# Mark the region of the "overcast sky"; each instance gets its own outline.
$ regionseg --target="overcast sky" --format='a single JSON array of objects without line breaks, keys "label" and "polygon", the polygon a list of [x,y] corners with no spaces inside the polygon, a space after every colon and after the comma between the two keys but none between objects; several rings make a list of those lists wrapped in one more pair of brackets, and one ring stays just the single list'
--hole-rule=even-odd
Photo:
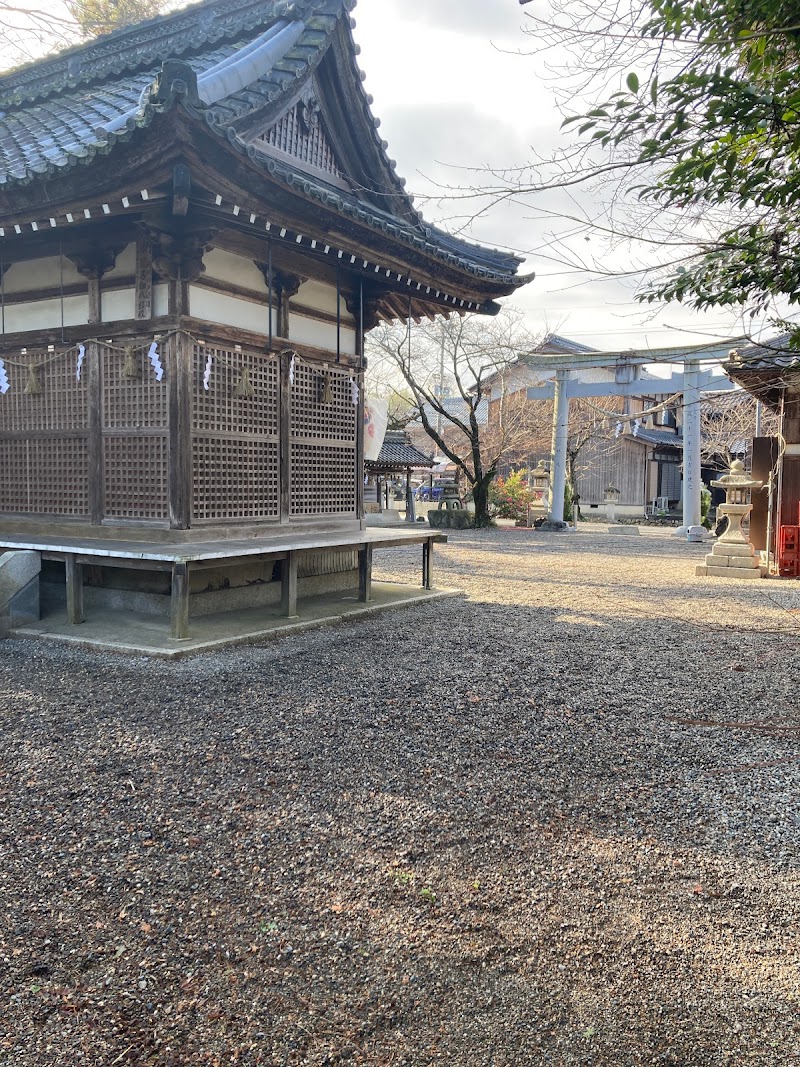
[{"label": "overcast sky", "polygon": [[[525,255],[524,273],[536,271],[536,279],[510,300],[525,311],[532,329],[540,333],[553,331],[600,349],[659,347],[723,339],[743,332],[740,317],[720,311],[701,316],[676,305],[643,308],[632,300],[636,282],[590,276],[554,262],[561,255],[552,235],[565,229],[558,212],[581,210],[594,214],[600,205],[591,199],[575,200],[562,193],[536,197],[535,202],[498,204],[470,223],[476,204],[445,193],[448,188],[484,184],[490,179],[480,168],[516,166],[532,158],[532,147],[544,156],[566,143],[551,87],[561,56],[534,55],[534,41],[523,32],[527,12],[515,0],[358,0],[354,14],[367,90],[374,95],[373,113],[382,119],[381,132],[427,219],[463,236]],[[572,242],[580,256],[610,266],[630,266],[639,251],[608,256],[600,239],[580,237]],[[546,13],[547,0],[534,0],[528,10]],[[41,0],[20,0],[21,6],[42,7]],[[7,41],[0,40],[0,58],[8,52]],[[59,0],[51,0],[47,10],[59,10]]]},{"label": "overcast sky", "polygon": [[[470,207],[457,199],[441,199],[442,187],[487,182],[487,177],[464,168],[513,166],[531,158],[530,145],[544,154],[566,141],[549,81],[553,76],[542,56],[532,55],[533,41],[522,32],[527,16],[516,0],[357,0],[355,36],[362,50],[359,62],[366,73],[366,88],[376,99],[372,110],[382,119],[381,131],[412,192],[437,198],[422,202],[424,216],[455,230]],[[600,349],[655,347],[722,339],[742,332],[739,315],[719,311],[701,316],[676,305],[644,309],[633,300],[634,283],[573,273],[547,258],[556,253],[550,235],[564,224],[543,219],[540,212],[574,208],[563,195],[537,199],[538,214],[530,205],[508,204],[491,209],[464,236],[527,253],[524,272],[535,271],[538,277],[511,300],[525,311],[534,330],[549,329]],[[592,256],[594,237],[585,246],[586,255]],[[540,11],[546,0],[532,0]]]}]

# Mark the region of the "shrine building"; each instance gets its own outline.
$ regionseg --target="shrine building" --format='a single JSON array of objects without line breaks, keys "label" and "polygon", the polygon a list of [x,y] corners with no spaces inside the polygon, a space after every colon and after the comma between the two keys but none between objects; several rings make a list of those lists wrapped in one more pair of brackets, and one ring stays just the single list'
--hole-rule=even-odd
[{"label": "shrine building", "polygon": [[376,323],[499,310],[496,301],[524,283],[516,257],[457,239],[423,221],[389,157],[358,68],[350,0],[208,0],[24,66],[0,78],[0,549],[40,553],[42,603],[78,624],[99,604],[162,616],[174,640],[187,638],[190,616],[273,603],[296,617],[298,592],[356,586],[362,600],[369,599],[372,551],[386,544],[423,544],[429,585],[431,529],[367,530],[364,519],[364,337]]}]

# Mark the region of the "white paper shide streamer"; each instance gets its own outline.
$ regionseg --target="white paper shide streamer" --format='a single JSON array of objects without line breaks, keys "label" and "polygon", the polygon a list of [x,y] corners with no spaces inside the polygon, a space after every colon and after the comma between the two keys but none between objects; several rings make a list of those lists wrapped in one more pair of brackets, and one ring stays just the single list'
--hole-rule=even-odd
[{"label": "white paper shide streamer", "polygon": [[81,344],[78,349],[78,354],[76,368],[76,377],[77,381],[81,382],[82,369],[85,357],[85,346]]},{"label": "white paper shide streamer", "polygon": [[210,353],[207,358],[203,380],[203,386],[205,391],[209,391],[210,387],[210,381],[213,364],[213,358]]},{"label": "white paper shide streamer", "polygon": [[294,385],[295,379],[295,356],[293,354],[290,362],[289,373],[289,381],[291,385]]},{"label": "white paper shide streamer", "polygon": [[360,395],[359,386],[357,381],[354,378],[351,383],[351,394],[352,402],[354,406],[358,406]]},{"label": "white paper shide streamer", "polygon": [[8,392],[10,386],[5,367],[4,361],[0,358],[0,394],[4,394]]},{"label": "white paper shide streamer", "polygon": [[153,342],[150,346],[148,353],[148,357],[155,372],[156,380],[160,382],[163,378],[164,370],[158,350],[158,342]]}]

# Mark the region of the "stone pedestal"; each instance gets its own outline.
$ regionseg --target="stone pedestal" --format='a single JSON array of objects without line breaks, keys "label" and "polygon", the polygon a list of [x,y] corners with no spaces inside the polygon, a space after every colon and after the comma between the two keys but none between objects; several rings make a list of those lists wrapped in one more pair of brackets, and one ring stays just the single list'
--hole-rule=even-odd
[{"label": "stone pedestal", "polygon": [[726,503],[720,506],[718,510],[729,517],[729,527],[714,545],[711,552],[705,558],[705,563],[697,567],[696,574],[702,576],[752,579],[763,577],[761,567],[754,548],[742,528],[742,523],[748,516],[752,508],[749,498],[750,491],[761,487],[763,483],[752,479],[747,473],[742,462],[736,459],[731,466],[730,472],[711,485],[726,489]]},{"label": "stone pedestal", "polygon": [[724,577],[753,579],[761,577],[760,565],[753,546],[748,543],[741,544],[731,543],[726,543],[721,540],[714,544],[711,552],[705,558],[705,563],[698,566],[696,572],[698,576]]}]

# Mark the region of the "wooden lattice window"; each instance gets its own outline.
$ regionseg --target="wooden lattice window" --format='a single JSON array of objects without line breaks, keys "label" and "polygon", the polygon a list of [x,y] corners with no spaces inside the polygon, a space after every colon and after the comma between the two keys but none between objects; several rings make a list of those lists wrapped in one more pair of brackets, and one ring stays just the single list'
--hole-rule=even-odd
[{"label": "wooden lattice window", "polygon": [[292,444],[290,451],[290,498],[292,515],[305,515],[355,513],[356,507],[355,448]]},{"label": "wooden lattice window", "polygon": [[193,518],[197,521],[275,520],[279,515],[279,366],[277,358],[254,352],[197,344],[194,349],[192,426]]},{"label": "wooden lattice window", "polygon": [[41,514],[57,516],[84,517],[88,514],[88,458],[86,440],[79,437],[42,436],[28,439],[0,439],[0,498],[3,512],[14,514]]},{"label": "wooden lattice window", "polygon": [[[26,433],[33,431],[84,430],[88,423],[88,399],[85,371],[80,382],[76,376],[77,356],[75,350],[55,355],[46,351],[29,352],[4,361],[9,383],[9,391],[0,397],[0,432],[11,431]],[[28,381],[28,363],[34,366],[39,392],[27,396],[25,391]]]},{"label": "wooden lattice window", "polygon": [[159,358],[164,371],[160,382],[148,356],[151,340],[133,343],[127,351],[100,346],[103,445],[104,517],[111,520],[165,521],[168,515],[168,406],[167,379],[170,372],[172,346],[168,342],[159,346]]},{"label": "wooden lattice window", "polygon": [[[238,351],[207,345],[195,345],[194,354],[192,428],[199,432],[215,431],[231,436],[244,435],[276,436],[278,432],[278,407],[279,373],[277,359],[252,352]],[[244,372],[253,392],[253,396],[239,395]],[[211,364],[207,391],[204,386],[206,368],[209,357]]]},{"label": "wooden lattice window", "polygon": [[103,441],[105,500],[106,518],[164,520],[167,516],[167,465],[168,443],[166,436],[106,435]]},{"label": "wooden lattice window", "polygon": [[356,493],[356,432],[358,411],[354,390],[355,375],[348,370],[297,360],[290,399],[290,511],[293,516],[310,516],[320,514],[354,514],[357,508]]},{"label": "wooden lattice window", "polygon": [[[85,373],[78,381],[76,374],[77,354],[75,350],[57,353],[40,350],[31,350],[4,360],[10,390],[0,396],[0,509],[3,513],[73,517],[88,516],[88,397]],[[30,365],[34,368],[35,391],[26,395]]]},{"label": "wooden lattice window", "polygon": [[[100,347],[100,354],[102,373],[102,398],[103,426],[105,430],[163,428],[167,425],[167,376],[169,372],[169,345],[160,346],[159,353],[164,372],[160,382],[147,356],[150,345],[150,340],[132,345],[130,357],[118,349]],[[136,373],[130,376],[135,366]]]},{"label": "wooden lattice window", "polygon": [[193,483],[194,517],[199,520],[240,519],[275,519],[279,513],[278,443],[254,440],[225,440],[218,437],[205,437],[196,435],[193,440]]},{"label": "wooden lattice window", "polygon": [[297,361],[291,395],[291,424],[293,437],[316,441],[324,440],[354,442],[358,407],[353,403],[353,387],[354,377],[351,373]]}]

